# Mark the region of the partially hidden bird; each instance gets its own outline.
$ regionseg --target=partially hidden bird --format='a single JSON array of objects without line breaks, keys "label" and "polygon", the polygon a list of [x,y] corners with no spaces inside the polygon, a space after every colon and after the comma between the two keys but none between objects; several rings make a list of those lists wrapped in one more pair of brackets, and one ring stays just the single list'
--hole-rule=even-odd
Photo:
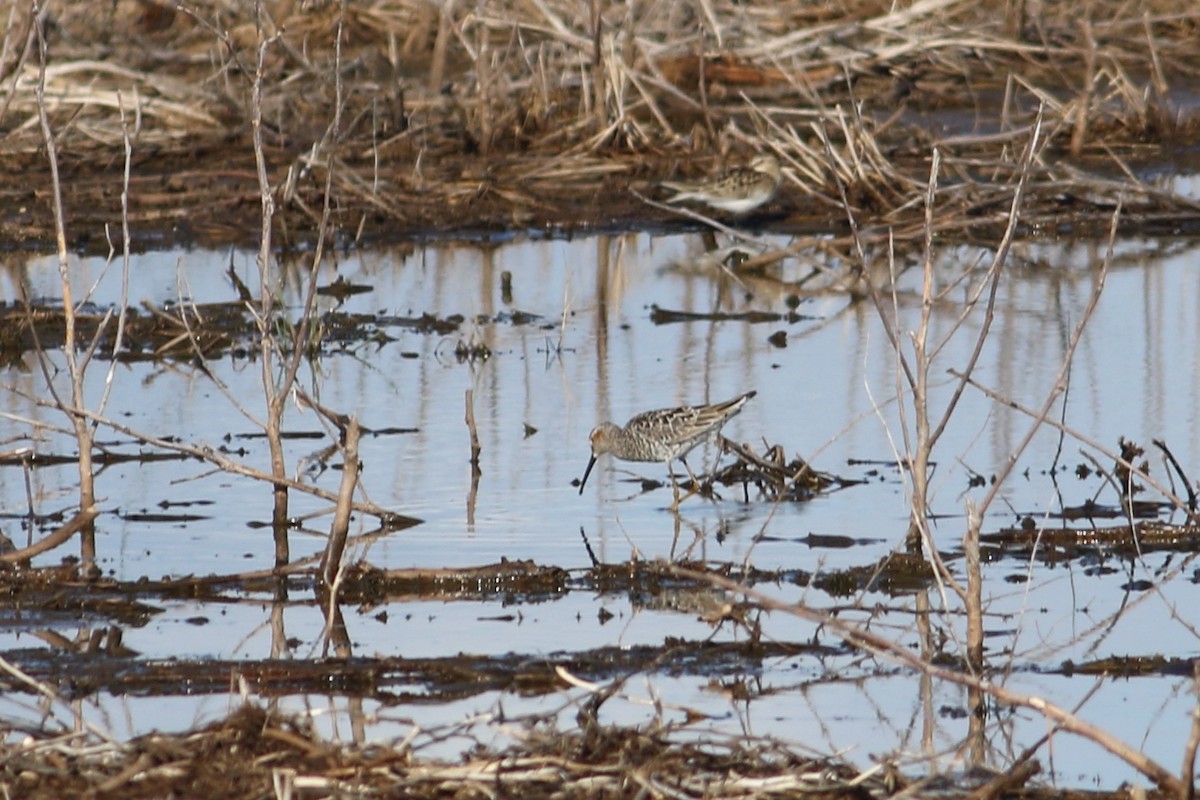
[{"label": "partially hidden bird", "polygon": [[782,173],[778,159],[772,154],[758,154],[745,166],[734,167],[720,175],[703,181],[689,182],[665,181],[660,185],[677,193],[665,202],[672,203],[695,201],[735,215],[743,215],[770,201],[777,193],[782,181]]},{"label": "partially hidden bird", "polygon": [[671,464],[676,459],[682,462],[692,481],[692,490],[688,496],[694,493],[699,484],[684,457],[696,446],[717,434],[728,420],[740,412],[745,403],[756,395],[756,391],[750,391],[728,401],[705,405],[673,407],[649,411],[636,415],[622,427],[610,422],[603,422],[592,430],[590,437],[592,454],[580,484],[580,495],[598,458],[606,452],[624,461],[661,462],[666,463],[674,492],[674,508],[680,504],[679,490]]}]

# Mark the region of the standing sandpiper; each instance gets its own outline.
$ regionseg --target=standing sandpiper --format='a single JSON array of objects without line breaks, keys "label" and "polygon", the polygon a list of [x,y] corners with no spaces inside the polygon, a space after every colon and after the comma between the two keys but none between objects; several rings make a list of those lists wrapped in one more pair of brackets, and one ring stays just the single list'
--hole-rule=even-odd
[{"label": "standing sandpiper", "polygon": [[759,154],[747,166],[735,167],[715,178],[697,182],[663,182],[662,186],[678,193],[667,199],[667,203],[677,203],[690,200],[704,203],[714,208],[737,215],[743,215],[771,200],[779,189],[782,179],[780,164],[773,154]]},{"label": "standing sandpiper", "polygon": [[689,495],[694,493],[699,484],[683,457],[701,442],[717,435],[724,424],[739,412],[746,401],[755,396],[757,391],[751,391],[729,401],[708,405],[676,407],[645,412],[634,417],[623,427],[610,422],[603,422],[590,433],[592,454],[580,485],[580,495],[599,455],[610,453],[621,460],[666,463],[674,492],[673,508],[677,508],[680,502],[679,491],[671,465],[674,460],[679,459],[691,477],[693,488]]}]

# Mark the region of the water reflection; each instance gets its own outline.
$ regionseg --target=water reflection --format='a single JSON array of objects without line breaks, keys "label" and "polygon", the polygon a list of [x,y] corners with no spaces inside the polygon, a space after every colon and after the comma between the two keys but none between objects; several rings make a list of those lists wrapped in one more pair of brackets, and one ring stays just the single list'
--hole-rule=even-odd
[{"label": "water reflection", "polygon": [[[340,255],[321,277],[373,286],[369,294],[320,301],[323,311],[466,319],[454,333],[436,334],[385,324],[377,340],[347,343],[314,361],[304,381],[314,397],[379,432],[361,441],[364,489],[373,501],[424,521],[404,532],[360,541],[349,557],[384,567],[457,567],[525,558],[570,569],[637,558],[696,559],[815,573],[872,563],[900,544],[909,515],[899,463],[912,410],[897,401],[897,362],[872,303],[839,288],[847,269],[816,243],[783,270],[743,274],[710,257],[703,237],[632,233],[583,239],[464,243]],[[1195,241],[1120,242],[1095,319],[1081,342],[1059,418],[1102,444],[1162,438],[1194,474],[1200,466],[1195,389],[1200,368]],[[826,654],[811,660],[781,657],[716,684],[695,676],[655,677],[654,692],[706,710],[724,726],[842,748],[849,742],[889,748],[920,721],[920,748],[952,750],[962,743],[960,726],[933,709],[967,707],[958,689],[876,674],[851,657]],[[96,477],[103,505],[96,546],[102,571],[121,579],[268,569],[273,561],[270,532],[250,525],[270,518],[270,492],[190,462],[112,464]],[[340,611],[338,651],[358,655],[522,652],[537,656],[599,646],[660,645],[667,636],[706,638],[716,598],[679,597],[676,605],[576,592],[521,610],[522,622],[491,621],[500,603],[413,601]],[[1190,596],[1179,578],[1134,598],[1116,588],[1131,576],[1012,560],[987,567],[993,655],[1010,654],[1024,690],[1053,693],[1064,706],[1085,691],[1065,678],[1022,669],[1100,654],[1146,651],[1144,631],[1155,630],[1164,654],[1186,656],[1195,649],[1195,634],[1177,612]],[[671,514],[669,487],[643,488],[667,477],[660,464],[599,463],[583,498],[574,486],[588,460],[588,432],[601,419],[625,420],[644,409],[724,399],[752,389],[759,393],[725,433],[758,449],[777,444],[824,470],[866,483],[804,503],[772,505],[729,491],[722,500],[691,498]],[[1037,407],[1049,391],[1074,328],[1098,280],[1101,245],[1036,241],[1020,244],[1003,282],[976,379],[1016,403]],[[318,654],[329,618],[266,595],[223,604],[173,603],[141,627],[5,627],[0,633],[6,651],[58,636],[63,647],[100,638],[149,657],[196,656],[257,659]],[[258,470],[267,467],[267,452],[252,424],[193,362],[119,364],[109,414],[138,430],[231,448]],[[1032,422],[1023,414],[968,390],[940,446],[932,481],[935,534],[948,550],[958,545],[964,501],[1008,459]],[[1098,481],[1073,477],[1082,446],[1046,428],[1025,453],[984,529],[1085,501],[1104,489]],[[235,296],[225,272],[231,263],[248,286],[258,286],[252,253],[190,251],[139,255],[133,262],[134,302],[227,301]],[[960,316],[990,254],[962,245],[935,252],[940,287],[930,340],[941,341],[931,398],[936,412],[955,389],[944,368],[960,368],[970,356],[981,318]],[[39,372],[12,368],[3,373],[8,398],[0,438],[48,454],[72,453],[60,416],[36,402],[45,395]],[[70,507],[78,474],[67,464],[37,469],[6,468],[0,491],[11,539],[27,539],[23,512]],[[1179,684],[1146,679],[1122,688],[1124,700],[1093,700],[1095,719],[1145,708],[1143,748],[1185,741]],[[892,309],[904,349],[920,312],[920,254],[872,255],[874,274],[897,276]],[[457,721],[500,700],[487,694],[438,709],[388,709],[376,700],[353,701],[388,734],[404,735],[405,720]],[[5,266],[5,298],[58,296],[54,260],[9,253]],[[252,359],[229,357],[208,365],[246,407],[261,409],[261,371]],[[161,710],[181,704],[102,698],[104,712],[136,732],[162,725]],[[93,259],[76,259],[77,280],[100,306],[120,296],[119,274]],[[141,514],[166,504],[210,503],[194,518],[163,524]],[[286,303],[300,305],[303,257],[289,262],[278,287]],[[875,621],[927,648],[907,608]],[[293,559],[320,552],[322,522],[293,534]],[[787,602],[835,603],[809,587],[780,584],[769,591]],[[470,390],[479,442],[478,473],[472,467],[464,398]],[[322,445],[289,439],[288,461],[297,472]],[[1162,555],[1128,567],[1137,574],[1181,568]],[[818,634],[802,626],[771,628],[772,636],[800,642]],[[316,420],[291,407],[288,430],[316,431]],[[1034,735],[1040,723],[1012,720],[1014,741]],[[646,719],[631,702],[611,712],[614,719]],[[103,392],[104,368],[89,372],[89,396]],[[335,490],[339,473],[329,470],[308,478]],[[324,504],[297,497],[295,514],[317,512]],[[295,696],[294,708],[347,701]],[[458,344],[484,345],[467,359],[454,356]],[[1061,742],[1055,756],[1084,752],[1076,742]],[[102,433],[106,447],[130,447],[123,437]],[[712,450],[696,453],[695,468],[715,461]],[[665,321],[654,309],[684,312]]]}]

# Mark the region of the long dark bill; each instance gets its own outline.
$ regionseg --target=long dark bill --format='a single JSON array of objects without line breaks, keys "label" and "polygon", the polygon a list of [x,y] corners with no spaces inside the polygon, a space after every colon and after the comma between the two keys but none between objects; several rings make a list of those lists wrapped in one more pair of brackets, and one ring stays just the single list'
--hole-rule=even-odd
[{"label": "long dark bill", "polygon": [[597,458],[596,454],[593,453],[590,459],[582,480],[580,484],[579,494],[582,495],[587,480],[593,467],[596,462]]}]

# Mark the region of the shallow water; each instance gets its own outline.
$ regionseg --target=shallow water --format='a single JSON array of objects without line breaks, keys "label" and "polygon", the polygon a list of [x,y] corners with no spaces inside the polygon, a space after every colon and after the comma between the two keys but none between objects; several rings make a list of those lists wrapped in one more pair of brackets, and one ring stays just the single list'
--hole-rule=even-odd
[{"label": "shallow water", "polygon": [[[629,234],[572,240],[521,238],[340,255],[335,275],[373,290],[322,308],[403,316],[463,314],[467,321],[448,337],[384,325],[387,342],[354,342],[322,356],[303,380],[315,397],[373,429],[410,428],[415,432],[363,437],[363,483],[370,500],[423,522],[347,553],[382,568],[482,565],[508,557],[579,570],[591,566],[588,544],[601,561],[688,557],[815,573],[871,564],[901,545],[908,518],[905,481],[895,466],[913,410],[897,403],[897,361],[875,307],[839,291],[810,291],[809,266],[845,270],[814,249],[779,279],[736,278],[707,264],[700,235]],[[1068,398],[1049,415],[1114,451],[1121,435],[1145,446],[1154,476],[1166,475],[1150,439],[1165,439],[1186,471],[1200,469],[1195,389],[1200,372],[1197,241],[1128,239],[1119,243],[1098,306],[1070,366]],[[1151,553],[1136,563],[1103,557],[1049,566],[1008,557],[985,566],[989,653],[1006,684],[1070,707],[1092,689],[1093,679],[1040,674],[1069,660],[1153,653],[1189,658],[1195,651],[1190,554]],[[757,700],[740,701],[717,679],[661,672],[628,682],[629,699],[604,707],[613,720],[641,722],[654,716],[650,697],[708,714],[711,729],[775,736],[849,756],[863,765],[900,745],[903,759],[938,751],[948,767],[966,729],[960,690],[940,685],[924,698],[915,676],[852,655],[801,657],[765,661],[726,680],[752,682]],[[239,573],[271,567],[270,503],[267,488],[185,461],[112,465],[97,476],[99,566],[118,578]],[[693,612],[647,606],[628,596],[572,591],[549,603],[413,600],[346,612],[355,654],[413,657],[516,653],[538,658],[601,646],[661,645],[667,637],[743,637],[733,626],[715,632]],[[745,503],[733,488],[719,501],[691,498],[673,515],[668,486],[644,494],[634,477],[665,479],[665,467],[600,460],[581,497],[575,484],[587,463],[587,433],[601,419],[620,421],[650,408],[727,399],[754,388],[758,394],[724,432],[740,442],[779,444],[824,471],[865,482],[800,504]],[[974,378],[1011,401],[1040,408],[1101,274],[1102,245],[1037,240],[1016,246]],[[208,365],[224,391],[194,363],[117,364],[107,414],[148,434],[243,449],[246,463],[266,470],[266,447],[247,415],[262,416],[260,363],[228,357]],[[971,475],[994,476],[1034,423],[1029,417],[968,387],[936,452],[932,500],[940,549],[958,548],[965,504],[988,490],[967,485]],[[124,643],[145,658],[269,658],[277,645],[269,597],[217,604],[172,601],[144,627],[125,629]],[[987,532],[1089,500],[1117,504],[1099,477],[1076,478],[1078,464],[1111,466],[1111,458],[1043,426],[1023,452],[983,526]],[[1178,764],[1193,702],[1188,680],[1150,677],[1104,683],[1082,713],[1168,765]],[[233,300],[225,270],[231,262],[247,284],[258,285],[252,253],[183,251],[137,255],[130,268],[130,303]],[[966,366],[981,322],[979,310],[954,329],[991,253],[949,246],[935,253],[937,285],[948,289],[933,310],[931,342],[952,332],[930,371],[932,409],[942,409],[956,387],[946,370]],[[508,713],[557,708],[576,692],[534,699],[488,693],[448,705],[365,703],[367,739],[403,737],[411,727],[455,723],[503,705]],[[120,735],[181,727],[225,713],[234,697],[122,698],[102,695],[81,712]],[[44,430],[31,443],[29,419],[62,425],[61,416],[34,403],[46,394],[41,371],[27,354],[30,369],[2,375],[8,392],[0,438],[48,453],[73,453],[70,441]],[[19,467],[4,468],[0,500],[10,513],[71,507],[78,471],[72,465],[31,470],[29,493]],[[1052,776],[1062,784],[1115,786],[1133,774],[1077,740],[1057,736]],[[60,296],[54,260],[10,255],[1,300],[12,300],[21,280],[39,297]],[[919,255],[900,254],[896,307],[907,355],[920,310]],[[655,325],[651,307],[697,312],[787,311],[793,294],[800,319],[792,322],[693,321]],[[313,608],[297,604],[281,614],[293,658],[318,655],[324,619]],[[99,281],[91,299],[100,306],[120,300],[120,266],[84,258],[76,263],[77,295]],[[874,628],[916,644],[908,598],[872,593],[861,598],[865,609],[881,604]],[[1045,721],[1020,711],[995,728],[996,765],[1046,732]],[[285,698],[288,708],[334,707],[320,722],[330,736],[345,736],[354,702],[330,696]],[[473,508],[464,400],[473,389],[482,471]],[[763,590],[782,600],[824,607],[849,603],[812,588],[780,584]],[[804,642],[815,634],[810,624],[772,613],[763,623],[767,637]],[[16,621],[0,629],[0,650],[46,646],[35,630]],[[293,559],[321,552],[326,516],[292,537]],[[289,306],[301,306],[302,263],[292,263],[277,291]],[[288,440],[290,467],[302,475],[319,442]],[[163,505],[202,518],[165,524],[138,518]],[[287,430],[318,431],[317,419],[292,406]],[[108,361],[88,372],[92,402],[102,394]],[[485,344],[492,356],[460,361],[458,343]],[[810,534],[849,537],[849,547],[813,546]],[[341,472],[329,469],[312,480],[335,491]],[[326,505],[294,494],[294,515]],[[11,516],[3,529],[20,546],[27,535]],[[919,732],[931,709],[934,735],[923,744]],[[1151,581],[1151,591],[1126,591],[1132,577]],[[961,618],[938,616],[941,628],[961,631]],[[25,718],[22,705],[11,700],[4,717]],[[695,468],[715,457],[711,450],[688,459]],[[70,639],[80,625],[68,620],[58,632]],[[511,273],[511,299],[502,290],[504,272]]]}]

